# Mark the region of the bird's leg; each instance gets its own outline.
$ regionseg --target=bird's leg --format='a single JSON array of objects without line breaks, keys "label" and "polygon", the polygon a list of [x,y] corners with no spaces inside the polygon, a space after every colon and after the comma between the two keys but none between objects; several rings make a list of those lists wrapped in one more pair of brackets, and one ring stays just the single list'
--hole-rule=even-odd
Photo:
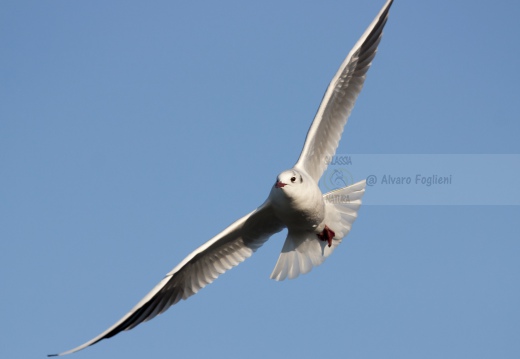
[{"label": "bird's leg", "polygon": [[317,234],[318,238],[322,241],[326,241],[328,242],[328,246],[331,247],[332,243],[332,239],[334,238],[335,234],[335,232],[330,229],[326,224],[324,228],[320,233]]}]

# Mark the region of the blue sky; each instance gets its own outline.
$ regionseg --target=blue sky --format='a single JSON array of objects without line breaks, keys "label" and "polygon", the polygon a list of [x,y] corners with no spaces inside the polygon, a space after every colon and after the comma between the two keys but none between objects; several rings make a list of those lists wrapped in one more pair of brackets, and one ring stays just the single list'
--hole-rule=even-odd
[{"label": "blue sky", "polygon": [[[36,358],[72,348],[98,334],[122,316],[189,252],[265,200],[277,173],[294,165],[325,88],[345,56],[385,1],[222,1],[218,2],[46,1],[3,1],[0,16],[0,97],[0,269],[2,273],[1,358]],[[73,355],[77,358],[209,357],[298,358],[518,358],[520,354],[519,219],[520,207],[483,200],[479,205],[370,205],[370,189],[352,232],[326,263],[294,281],[274,282],[268,278],[283,243],[283,234],[275,236],[251,258],[197,294],[152,321]],[[479,155],[519,154],[518,73],[518,1],[425,1],[395,0],[378,54],[339,145],[338,154]],[[488,157],[482,155],[481,170],[487,183],[475,187],[476,196],[518,194],[519,162],[513,160],[507,176],[496,173]]]}]

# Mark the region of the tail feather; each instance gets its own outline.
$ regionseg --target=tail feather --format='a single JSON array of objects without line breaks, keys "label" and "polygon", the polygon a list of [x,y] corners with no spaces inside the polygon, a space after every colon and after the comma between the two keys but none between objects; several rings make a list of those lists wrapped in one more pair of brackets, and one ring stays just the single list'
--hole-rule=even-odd
[{"label": "tail feather", "polygon": [[286,278],[293,279],[297,277],[301,274],[306,274],[314,267],[322,264],[325,260],[341,242],[351,229],[353,223],[357,217],[357,213],[361,204],[361,199],[365,191],[366,181],[361,181],[353,185],[329,192],[324,195],[324,199],[326,207],[326,212],[325,223],[336,233],[330,248],[326,242],[319,240],[314,232],[301,232],[289,231],[285,242],[277,262],[271,274],[270,278],[280,281]]}]

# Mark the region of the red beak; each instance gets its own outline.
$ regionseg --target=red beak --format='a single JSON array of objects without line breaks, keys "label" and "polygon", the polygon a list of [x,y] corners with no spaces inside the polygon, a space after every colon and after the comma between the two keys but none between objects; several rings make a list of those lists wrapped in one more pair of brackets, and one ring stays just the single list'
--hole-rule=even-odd
[{"label": "red beak", "polygon": [[277,181],[275,185],[276,188],[281,188],[285,186],[286,186],[286,184],[280,181]]}]

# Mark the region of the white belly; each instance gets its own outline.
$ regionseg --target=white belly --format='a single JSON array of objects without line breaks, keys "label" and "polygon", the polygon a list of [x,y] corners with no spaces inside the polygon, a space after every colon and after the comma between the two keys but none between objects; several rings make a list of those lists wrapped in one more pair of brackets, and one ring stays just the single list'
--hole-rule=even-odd
[{"label": "white belly", "polygon": [[300,196],[291,196],[277,188],[273,188],[269,197],[272,203],[274,211],[277,217],[286,225],[289,230],[310,230],[319,232],[322,228],[320,228],[325,216],[325,206],[321,192],[316,185],[316,190],[308,191],[304,194]]}]

